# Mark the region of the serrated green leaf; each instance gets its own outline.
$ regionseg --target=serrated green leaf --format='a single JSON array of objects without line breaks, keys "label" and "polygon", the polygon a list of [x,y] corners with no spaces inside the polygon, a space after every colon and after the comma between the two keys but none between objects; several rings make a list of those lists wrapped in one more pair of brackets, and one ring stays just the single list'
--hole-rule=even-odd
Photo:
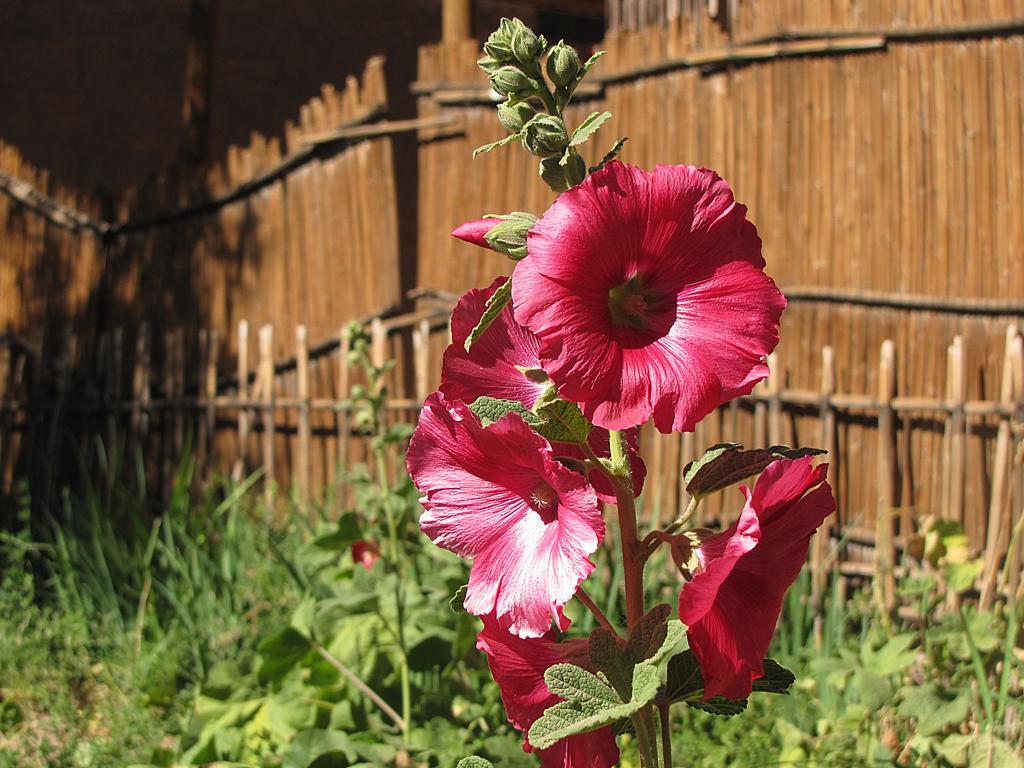
[{"label": "serrated green leaf", "polygon": [[772,659],[768,658],[763,660],[764,676],[754,681],[752,685],[753,691],[786,695],[796,679],[794,674],[788,669]]},{"label": "serrated green leaf", "polygon": [[619,646],[619,642],[613,633],[602,627],[597,627],[591,632],[588,642],[588,651],[591,664],[606,677],[621,699],[628,700],[632,697],[632,675],[635,664],[628,659],[624,650]]},{"label": "serrated green leaf", "polygon": [[509,413],[516,413],[526,421],[528,425],[536,429],[541,426],[542,420],[537,416],[523,407],[520,402],[508,400],[504,400],[487,396],[481,396],[469,406],[471,411],[479,417],[485,426],[495,422]]},{"label": "serrated green leaf", "polygon": [[590,433],[591,425],[582,412],[577,404],[561,399],[553,386],[549,386],[542,393],[534,405],[533,411],[546,423],[541,431],[544,436],[553,441],[585,443]]},{"label": "serrated green leaf", "polygon": [[632,663],[637,664],[654,655],[664,642],[668,631],[667,624],[668,617],[671,612],[671,607],[666,604],[661,604],[654,607],[641,617],[633,629],[625,649],[627,657]]},{"label": "serrated green leaf", "polygon": [[466,352],[470,351],[472,344],[476,342],[497,318],[500,314],[511,301],[512,295],[512,277],[510,276],[491,296],[486,302],[484,312],[480,319],[464,342]]},{"label": "serrated green leaf", "polygon": [[886,676],[901,672],[912,664],[917,658],[917,653],[907,650],[916,638],[914,634],[904,633],[891,638],[879,649],[874,650],[865,644],[860,653],[864,667],[879,675]]},{"label": "serrated green leaf", "polygon": [[736,701],[720,697],[714,697],[705,702],[686,702],[691,706],[717,716],[731,717],[741,713],[747,708],[747,699]]},{"label": "serrated green leaf", "polygon": [[792,449],[786,446],[772,446],[768,448],[744,451],[740,443],[720,443],[709,448],[702,457],[688,464],[684,470],[684,479],[687,485],[687,490],[692,496],[704,497],[761,472],[772,462],[779,458],[794,459],[806,456],[819,455],[827,452],[820,449],[810,448],[800,448]]},{"label": "serrated green leaf", "polygon": [[476,756],[472,756],[461,759],[455,768],[493,768],[493,764],[489,760]]},{"label": "serrated green leaf", "polygon": [[583,121],[573,132],[569,142],[570,147],[580,146],[592,137],[601,127],[606,121],[612,117],[612,112],[595,112],[589,115]]},{"label": "serrated green leaf", "polygon": [[965,691],[956,696],[944,691],[934,682],[919,686],[907,686],[902,691],[902,700],[897,708],[898,713],[907,718],[917,719],[917,731],[920,735],[929,736],[939,734],[947,726],[965,722],[968,716],[970,703],[970,695]]},{"label": "serrated green leaf", "polygon": [[544,680],[551,693],[563,699],[574,702],[602,707],[613,706],[621,703],[620,698],[612,688],[591,672],[575,665],[564,663],[551,666],[544,672]]},{"label": "serrated green leaf", "polygon": [[466,612],[464,604],[465,598],[468,591],[468,585],[461,585],[449,601],[449,609],[454,613],[462,613]]},{"label": "serrated green leaf", "polygon": [[487,153],[497,148],[521,139],[522,133],[512,134],[500,140],[487,144],[481,146],[473,150],[472,157],[474,158],[481,154]]},{"label": "serrated green leaf", "polygon": [[346,512],[338,520],[333,530],[321,535],[314,539],[312,543],[315,547],[331,551],[340,551],[347,550],[351,545],[362,537],[360,520],[357,512]]},{"label": "serrated green leaf", "polygon": [[954,592],[959,593],[969,590],[973,586],[983,567],[983,562],[980,558],[965,562],[948,564],[945,568],[945,576],[948,589]]},{"label": "serrated green leaf", "polygon": [[628,139],[628,137],[623,137],[618,140],[596,165],[592,166],[588,169],[588,173],[592,174],[602,169],[604,165],[617,157]]},{"label": "serrated green leaf", "polygon": [[597,51],[593,53],[581,67],[579,72],[576,77],[576,83],[579,83],[594,65],[606,52],[604,51]]}]

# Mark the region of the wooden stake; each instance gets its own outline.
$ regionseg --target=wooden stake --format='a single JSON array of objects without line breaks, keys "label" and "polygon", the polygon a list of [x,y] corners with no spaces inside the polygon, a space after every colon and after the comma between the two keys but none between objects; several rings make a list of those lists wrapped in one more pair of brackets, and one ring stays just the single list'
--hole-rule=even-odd
[{"label": "wooden stake", "polygon": [[423,402],[430,393],[429,384],[432,372],[430,368],[430,322],[426,319],[422,319],[413,331],[414,377],[415,381],[415,396],[418,401]]},{"label": "wooden stake", "polygon": [[[830,399],[836,390],[836,377],[834,349],[830,346],[824,346],[821,352],[821,375],[819,417],[821,424],[820,447],[828,452],[828,479],[835,485],[836,470],[834,466],[836,459],[836,424],[835,409]],[[820,644],[822,628],[822,600],[827,581],[826,562],[831,540],[831,530],[836,521],[836,515],[834,511],[823,523],[812,540],[812,599],[815,616],[814,620],[816,643]]]},{"label": "wooden stake", "polygon": [[315,514],[310,503],[311,472],[312,468],[310,456],[311,428],[311,408],[309,370],[309,351],[308,332],[305,325],[299,325],[296,329],[297,391],[299,401],[298,424],[297,433],[298,437],[297,482],[300,502],[306,509],[315,525]]},{"label": "wooden stake", "polygon": [[339,484],[338,493],[340,503],[343,510],[348,507],[349,493],[349,484],[347,476],[349,469],[349,450],[351,435],[351,421],[350,416],[351,410],[347,402],[350,391],[350,369],[349,365],[350,339],[344,326],[340,332],[340,341],[338,357],[338,374],[337,395],[338,405],[336,415],[338,450],[338,469],[342,480]]},{"label": "wooden stake", "polygon": [[[990,501],[988,513],[984,567],[980,584],[980,606],[984,611],[991,608],[996,592],[997,578],[1003,555],[1008,554],[1010,509],[1009,477],[1011,468],[1011,425],[1008,417],[1000,417],[997,431],[995,452],[993,462]],[[1019,337],[1017,325],[1011,324],[1006,331],[1006,343],[1000,392],[1000,402],[1011,406],[1014,395],[1013,357]]]},{"label": "wooden stake", "polygon": [[890,339],[882,343],[878,383],[878,398],[882,405],[878,415],[876,466],[877,500],[876,511],[875,588],[879,606],[884,609],[884,615],[889,616],[896,607],[894,570],[895,566],[894,520],[896,483],[896,447],[895,416],[890,403],[896,395],[895,345]]},{"label": "wooden stake", "polygon": [[273,328],[268,324],[261,327],[259,334],[259,367],[260,389],[262,397],[262,423],[263,427],[262,442],[262,455],[264,471],[264,489],[265,501],[269,509],[272,505],[275,493],[275,423],[274,400]]},{"label": "wooden stake", "polygon": [[211,476],[211,469],[214,459],[214,450],[216,434],[216,407],[218,364],[219,348],[217,331],[211,328],[207,335],[207,342],[203,381],[203,388],[205,404],[205,417],[204,422],[206,466],[201,474],[208,480]]},{"label": "wooden stake", "polygon": [[[244,404],[238,408],[237,429],[238,453],[236,457],[232,471],[232,479],[235,484],[240,483],[245,475],[250,422],[249,410]],[[248,341],[248,324],[247,320],[241,320],[238,325],[237,377],[238,381],[237,394],[240,401],[244,403],[249,398]]]}]

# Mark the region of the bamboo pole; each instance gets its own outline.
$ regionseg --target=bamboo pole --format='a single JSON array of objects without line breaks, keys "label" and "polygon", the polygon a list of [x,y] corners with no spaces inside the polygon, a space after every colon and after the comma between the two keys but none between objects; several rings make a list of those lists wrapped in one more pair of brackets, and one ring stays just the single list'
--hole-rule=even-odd
[{"label": "bamboo pole", "polygon": [[[237,424],[237,454],[232,471],[232,479],[235,484],[240,483],[245,476],[248,442],[250,427],[250,411],[246,408],[242,407],[238,409]],[[248,323],[245,319],[238,322],[237,335],[237,375],[238,383],[237,392],[239,399],[244,400],[249,398],[248,333]]]},{"label": "bamboo pole", "polygon": [[[875,586],[877,602],[887,617],[896,608],[896,598],[894,572],[896,557],[893,526],[894,521],[896,482],[896,448],[895,415],[891,407],[886,405],[879,411],[877,427],[876,480],[877,487],[875,563]],[[885,340],[881,348],[878,387],[878,399],[888,404],[896,394],[896,371],[895,346],[892,340]]]},{"label": "bamboo pole", "polygon": [[[821,401],[819,409],[821,448],[829,452],[828,479],[834,484],[837,473],[834,465],[836,461],[836,425],[835,408],[830,400],[836,389],[835,355],[832,346],[824,346],[821,351]],[[826,557],[831,541],[831,530],[836,521],[835,510],[825,520],[812,540],[812,598],[814,614],[814,627],[816,644],[820,645],[822,638],[822,607],[824,591],[827,584]]]},{"label": "bamboo pole", "polygon": [[259,366],[260,392],[262,396],[262,459],[264,470],[264,497],[268,508],[272,506],[276,489],[275,484],[275,432],[273,342],[273,327],[267,323],[259,329]]},{"label": "bamboo pole", "polygon": [[300,503],[304,507],[315,525],[315,512],[310,502],[311,478],[312,467],[310,446],[311,440],[311,423],[308,332],[305,325],[299,325],[296,329],[297,395],[300,401],[298,416],[298,438],[297,481]]},{"label": "bamboo pole", "polygon": [[350,347],[350,339],[346,329],[342,328],[339,335],[340,339],[337,366],[337,401],[336,422],[338,446],[338,467],[341,480],[339,491],[339,499],[342,509],[347,509],[349,498],[349,484],[348,479],[350,455],[351,426],[350,409],[348,402],[350,391],[350,367],[349,363]]},{"label": "bamboo pole", "polygon": [[[980,583],[980,607],[984,610],[991,608],[996,591],[997,576],[1003,555],[1008,552],[1010,509],[1009,477],[1011,469],[1011,431],[1009,418],[1002,417],[998,425],[992,471],[991,490],[987,524],[983,571]],[[1012,404],[1014,395],[1013,380],[1013,357],[1019,336],[1018,326],[1011,324],[1006,329],[1006,343],[1000,392],[1000,401],[1008,405]]]},{"label": "bamboo pole", "polygon": [[215,459],[214,452],[216,436],[216,403],[219,347],[218,342],[218,335],[216,329],[209,329],[207,336],[206,356],[204,361],[203,382],[203,389],[205,405],[204,423],[205,439],[204,449],[207,462],[203,473],[208,480],[212,476],[211,468]]}]

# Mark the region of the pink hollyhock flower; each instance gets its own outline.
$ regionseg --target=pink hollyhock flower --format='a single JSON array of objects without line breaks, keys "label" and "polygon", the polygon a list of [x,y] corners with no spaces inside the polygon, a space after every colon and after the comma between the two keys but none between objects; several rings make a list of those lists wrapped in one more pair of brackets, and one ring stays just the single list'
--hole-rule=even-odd
[{"label": "pink hollyhock flower", "polygon": [[[545,670],[556,663],[572,663],[589,668],[587,641],[580,639],[555,642],[554,633],[549,631],[539,638],[521,639],[503,630],[493,616],[485,616],[483,629],[478,635],[477,648],[487,654],[489,667],[501,690],[502,700],[509,720],[516,729],[524,731],[524,751],[533,752],[525,733],[547,708],[562,701],[548,690],[543,677]],[[614,735],[609,726],[596,731],[569,737],[539,752],[543,768],[607,768],[618,764],[619,754]]]},{"label": "pink hollyhock flower", "polygon": [[825,480],[828,465],[812,466],[810,457],[792,460],[780,459],[769,465],[758,479],[752,492],[744,485],[740,488],[747,499],[738,522],[725,531],[704,540],[696,550],[699,567],[692,580],[683,587],[679,600],[679,618],[688,628],[688,639],[701,668],[705,683],[704,700],[720,695],[736,701],[750,695],[753,681],[763,676],[763,659],[775,630],[785,592],[795,580],[805,560],[811,535],[836,507],[830,485]]},{"label": "pink hollyhock flower", "polygon": [[490,249],[491,247],[485,239],[485,235],[495,226],[502,221],[498,218],[486,218],[466,222],[461,225],[452,231],[451,235],[466,242],[482,247]]},{"label": "pink hollyhock flower", "polygon": [[530,429],[518,414],[508,414],[485,429],[468,407],[459,401],[447,402],[441,393],[434,393],[426,400],[407,454],[407,467],[417,487],[423,492],[420,527],[435,544],[473,560],[464,606],[476,616],[492,613],[521,637],[538,637],[550,628],[552,617],[562,629],[567,625],[562,609],[595,566],[589,559],[606,531],[594,491],[582,476],[555,462],[550,443]]},{"label": "pink hollyhock flower", "polygon": [[726,183],[712,171],[686,166],[658,166],[653,172],[612,161],[576,187],[562,194],[528,233],[529,255],[515,266],[513,296],[516,320],[539,336],[539,360],[564,397],[581,403],[593,422],[609,429],[625,429],[652,418],[661,432],[692,430],[698,421],[720,404],[749,391],[769,373],[763,359],[776,345],[785,298],[763,271],[759,237]]},{"label": "pink hollyhock flower", "polygon": [[[486,302],[507,278],[499,277],[486,289],[472,289],[462,296],[453,310],[451,325],[453,341],[444,352],[440,388],[447,399],[473,403],[478,397],[485,396],[520,402],[527,409],[531,409],[540,395],[550,383],[541,367],[538,354],[539,342],[535,335],[515,321],[511,307],[506,307],[467,353],[463,345],[484,312]],[[639,454],[637,429],[631,429],[626,432],[635,497],[642,491],[646,468]],[[598,469],[590,472],[588,478],[601,500],[610,503],[615,503],[615,494],[610,482]],[[604,428],[594,428],[587,441],[599,457],[609,457],[609,433]],[[551,445],[556,456],[564,456],[583,460],[585,456],[581,448],[575,444],[555,442]]]},{"label": "pink hollyhock flower", "polygon": [[362,566],[367,570],[371,569],[373,565],[380,557],[380,552],[378,547],[375,543],[362,540],[358,540],[351,545],[350,552],[353,562]]}]

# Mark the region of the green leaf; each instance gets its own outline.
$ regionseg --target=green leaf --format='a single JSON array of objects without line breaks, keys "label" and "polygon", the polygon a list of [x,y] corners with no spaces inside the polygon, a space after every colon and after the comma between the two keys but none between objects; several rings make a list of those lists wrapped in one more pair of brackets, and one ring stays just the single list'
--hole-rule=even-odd
[{"label": "green leaf", "polygon": [[820,449],[808,448],[792,449],[786,446],[772,446],[768,448],[744,451],[740,443],[720,443],[709,448],[702,457],[688,464],[684,469],[684,479],[687,484],[687,491],[693,496],[701,498],[762,472],[771,462],[779,458],[794,459],[806,456],[819,455],[827,452]]},{"label": "green leaf", "polygon": [[969,768],[1021,768],[1024,762],[1008,743],[988,732],[984,732],[978,735],[968,750]]},{"label": "green leaf", "polygon": [[[604,683],[596,676],[572,665],[559,664],[549,669],[545,674],[545,680],[554,694],[562,696],[569,694],[582,698],[560,703],[548,708],[529,729],[528,737],[530,744],[539,749],[544,749],[569,736],[594,730],[630,716],[655,697],[660,686],[658,671],[653,665],[641,664],[634,669],[632,683],[633,696],[629,702],[622,702],[613,689]],[[548,676],[554,669],[558,670],[550,681]],[[565,666],[579,671],[569,674]]]},{"label": "green leaf", "polygon": [[543,421],[535,414],[526,409],[517,401],[504,400],[487,396],[481,396],[469,406],[471,411],[477,415],[485,426],[495,422],[509,413],[517,413],[531,428],[538,429],[543,425]]},{"label": "green leaf", "polygon": [[305,637],[309,638],[313,637],[316,602],[311,596],[307,596],[300,603],[293,612],[291,619],[291,627],[301,634]]},{"label": "green leaf", "polygon": [[618,140],[615,143],[612,147],[596,165],[589,168],[587,172],[591,174],[602,169],[604,165],[617,157],[628,139],[628,137],[623,137]]},{"label": "green leaf", "polygon": [[354,762],[359,758],[351,740],[344,732],[321,729],[309,729],[298,733],[287,750],[281,756],[281,768],[306,768],[323,757],[330,755],[343,755],[346,765]]},{"label": "green leaf", "polygon": [[917,658],[917,653],[907,650],[916,638],[914,634],[904,633],[891,638],[879,649],[873,650],[866,644],[861,650],[861,657],[864,667],[879,675],[886,676],[901,672],[914,663]]},{"label": "green leaf", "polygon": [[591,664],[607,678],[622,700],[629,700],[632,696],[632,675],[635,663],[630,661],[615,635],[602,627],[597,627],[591,632],[588,642],[588,650]]},{"label": "green leaf", "polygon": [[493,768],[493,764],[489,761],[483,758],[476,756],[469,757],[466,757],[460,760],[455,768]]},{"label": "green leaf", "polygon": [[893,689],[888,677],[877,674],[870,670],[861,668],[854,673],[852,681],[859,694],[859,699],[862,705],[870,711],[876,710],[887,704],[891,703],[894,695]]},{"label": "green leaf", "polygon": [[474,158],[481,154],[487,153],[495,149],[521,139],[522,132],[518,133],[512,134],[500,140],[487,144],[481,146],[473,150],[472,157]]},{"label": "green leaf", "polygon": [[310,650],[311,645],[308,639],[290,626],[275,633],[261,643],[258,648],[263,660],[258,674],[260,681],[275,683],[280,681]]},{"label": "green leaf", "polygon": [[945,568],[945,575],[948,588],[954,592],[961,593],[971,589],[983,568],[983,562],[980,558],[965,562],[948,564]]},{"label": "green leaf", "polygon": [[633,629],[625,649],[627,657],[632,663],[637,664],[654,655],[664,642],[668,633],[667,621],[672,609],[668,604],[661,604],[654,607],[641,617]]},{"label": "green leaf", "polygon": [[351,545],[362,537],[359,515],[355,512],[346,512],[338,520],[334,531],[318,536],[312,543],[315,547],[331,551],[343,551],[348,549]]},{"label": "green leaf", "polygon": [[967,692],[961,692],[958,696],[953,696],[939,688],[934,682],[919,686],[908,686],[902,690],[902,700],[896,711],[904,717],[917,719],[917,732],[924,736],[938,735],[947,726],[965,722],[969,712],[970,698]]},{"label": "green leaf", "polygon": [[592,54],[582,66],[579,71],[576,77],[576,83],[579,83],[594,65],[606,52],[604,51],[597,51]]},{"label": "green leaf", "polygon": [[714,715],[730,717],[740,714],[747,708],[747,699],[735,701],[718,696],[712,698],[705,702],[688,702],[689,705]]},{"label": "green leaf", "polygon": [[461,585],[449,601],[448,606],[453,613],[465,613],[466,611],[464,603],[468,590],[468,585]]},{"label": "green leaf", "polygon": [[582,413],[578,405],[561,399],[554,386],[549,386],[542,393],[534,405],[534,412],[545,422],[538,431],[550,440],[555,441],[582,443],[587,441],[591,428],[591,424]]},{"label": "green leaf", "polygon": [[491,296],[486,302],[484,313],[464,342],[465,351],[469,352],[472,346],[483,334],[511,301],[512,277],[510,276]]},{"label": "green leaf", "polygon": [[765,675],[752,683],[752,691],[787,695],[791,686],[795,683],[795,675],[788,669],[772,659],[768,658],[763,661]]},{"label": "green leaf", "polygon": [[612,115],[612,112],[595,112],[586,117],[581,124],[574,130],[569,142],[569,146],[573,147],[581,145],[591,138]]},{"label": "green leaf", "polygon": [[670,702],[686,701],[698,696],[703,692],[705,684],[696,657],[690,649],[669,659],[666,687],[666,695]]}]

